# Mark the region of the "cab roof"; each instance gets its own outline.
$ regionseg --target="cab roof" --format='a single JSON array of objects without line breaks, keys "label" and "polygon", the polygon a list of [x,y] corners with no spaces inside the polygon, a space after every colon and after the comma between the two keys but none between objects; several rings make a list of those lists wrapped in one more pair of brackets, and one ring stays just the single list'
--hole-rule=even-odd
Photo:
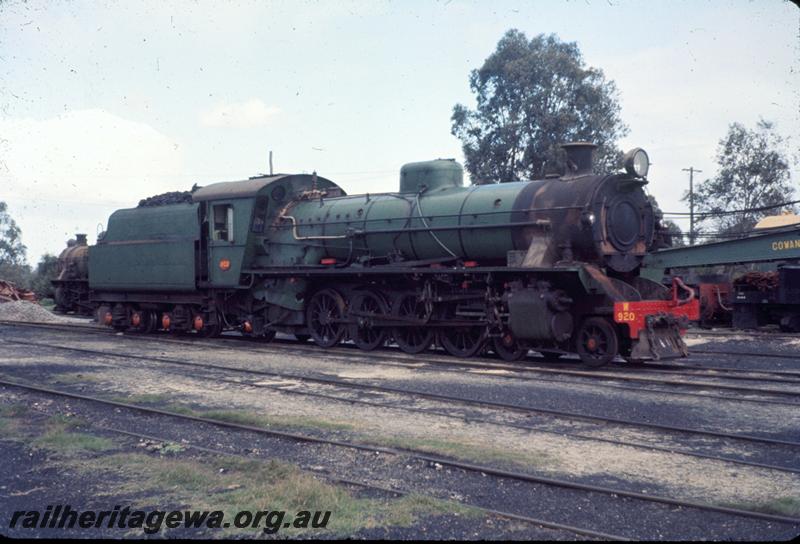
[{"label": "cab roof", "polygon": [[[241,198],[253,198],[269,185],[281,181],[297,181],[302,186],[312,184],[313,174],[277,174],[272,176],[260,176],[241,181],[219,182],[197,189],[192,195],[192,202],[201,202],[211,200],[223,200]],[[317,176],[317,183],[320,188],[338,187],[333,182],[321,176]]]},{"label": "cab roof", "polygon": [[291,177],[291,175],[279,174],[279,175],[258,177],[240,181],[220,182],[203,187],[195,191],[192,196],[193,202],[213,200],[254,197],[257,194],[265,187],[274,182],[284,178]]}]

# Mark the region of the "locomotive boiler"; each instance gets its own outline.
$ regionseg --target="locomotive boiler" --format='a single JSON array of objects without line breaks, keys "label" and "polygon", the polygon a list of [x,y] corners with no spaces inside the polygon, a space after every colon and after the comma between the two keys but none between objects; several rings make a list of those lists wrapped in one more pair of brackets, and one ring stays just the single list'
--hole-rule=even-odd
[{"label": "locomotive boiler", "polygon": [[89,251],[89,287],[100,320],[113,327],[147,332],[157,329],[192,331],[212,336],[227,328],[271,339],[277,332],[291,333],[326,347],[348,340],[368,351],[392,342],[408,353],[419,353],[437,344],[453,356],[468,357],[490,348],[506,360],[517,360],[532,350],[554,356],[576,351],[587,365],[603,365],[619,355],[636,360],[681,356],[687,353],[679,334],[688,319],[696,319],[697,300],[677,281],[671,291],[638,276],[639,265],[653,244],[656,217],[643,189],[647,182],[647,156],[640,148],[627,155],[625,172],[594,174],[592,167],[593,144],[565,144],[568,168],[564,174],[531,181],[464,186],[462,166],[450,159],[406,164],[401,170],[398,192],[348,196],[336,183],[315,174],[261,176],[242,181],[217,183],[196,190],[188,203],[117,211],[110,217],[106,234]]}]

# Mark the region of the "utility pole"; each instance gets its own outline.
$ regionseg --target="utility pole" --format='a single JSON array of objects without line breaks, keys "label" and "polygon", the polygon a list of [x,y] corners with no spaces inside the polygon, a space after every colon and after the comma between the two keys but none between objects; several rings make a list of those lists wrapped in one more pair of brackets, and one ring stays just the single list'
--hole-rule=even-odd
[{"label": "utility pole", "polygon": [[689,234],[690,245],[694,245],[694,202],[693,179],[693,173],[702,173],[702,170],[695,169],[694,167],[690,167],[682,169],[682,171],[688,171],[690,175],[689,202],[690,200],[690,236]]},{"label": "utility pole", "polygon": [[269,152],[269,175],[272,176],[273,174],[273,153],[271,149]]}]

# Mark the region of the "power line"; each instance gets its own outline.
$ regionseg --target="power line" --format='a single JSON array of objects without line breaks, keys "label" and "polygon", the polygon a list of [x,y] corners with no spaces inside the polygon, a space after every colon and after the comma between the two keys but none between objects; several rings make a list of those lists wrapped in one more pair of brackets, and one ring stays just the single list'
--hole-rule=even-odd
[{"label": "power line", "polygon": [[[694,213],[694,216],[699,217],[722,216],[727,215],[731,215],[764,211],[791,206],[796,204],[800,204],[800,200],[794,200],[772,205],[735,210],[718,211],[700,212]],[[661,212],[665,216],[678,216],[683,217],[690,216],[691,219],[692,212]]]}]

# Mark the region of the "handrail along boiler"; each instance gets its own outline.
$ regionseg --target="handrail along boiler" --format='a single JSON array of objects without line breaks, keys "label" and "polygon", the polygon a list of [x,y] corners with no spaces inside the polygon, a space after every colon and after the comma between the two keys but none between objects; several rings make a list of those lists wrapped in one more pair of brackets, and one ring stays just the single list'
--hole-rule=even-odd
[{"label": "handrail along boiler", "polygon": [[419,353],[437,343],[451,354],[466,358],[491,348],[506,360],[520,359],[531,350],[554,355],[576,351],[587,365],[603,365],[618,355],[639,360],[687,355],[680,333],[699,311],[692,292],[676,282],[672,291],[638,276],[641,261],[652,248],[657,219],[644,191],[649,160],[641,148],[628,153],[623,173],[595,174],[592,170],[593,144],[566,144],[567,172],[538,180],[464,186],[462,167],[452,159],[407,164],[401,169],[399,192],[348,196],[336,183],[315,174],[260,176],[237,182],[216,183],[194,191],[189,202],[116,211],[110,218],[107,231],[89,251],[88,281],[100,321],[117,328],[150,331],[159,328],[215,335],[228,328],[269,338],[282,331],[327,347],[348,339],[366,351],[394,341],[405,352]]}]

